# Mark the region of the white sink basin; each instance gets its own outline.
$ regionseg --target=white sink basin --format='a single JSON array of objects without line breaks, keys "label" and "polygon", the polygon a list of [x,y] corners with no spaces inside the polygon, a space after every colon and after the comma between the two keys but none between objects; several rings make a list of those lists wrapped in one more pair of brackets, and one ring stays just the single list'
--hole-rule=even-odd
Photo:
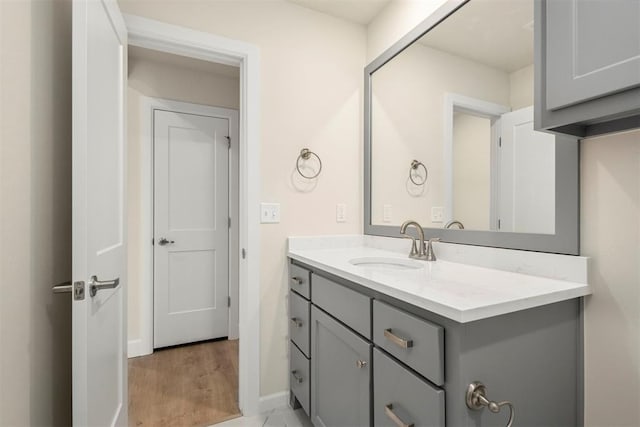
[{"label": "white sink basin", "polygon": [[396,270],[408,270],[419,269],[423,267],[422,263],[408,259],[385,257],[363,257],[361,258],[356,258],[349,260],[349,263],[356,266],[371,269]]}]

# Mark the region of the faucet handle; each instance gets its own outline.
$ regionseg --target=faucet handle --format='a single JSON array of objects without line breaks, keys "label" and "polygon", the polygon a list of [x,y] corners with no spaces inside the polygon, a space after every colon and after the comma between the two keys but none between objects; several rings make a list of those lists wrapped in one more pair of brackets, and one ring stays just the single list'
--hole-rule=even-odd
[{"label": "faucet handle", "polygon": [[429,261],[436,261],[436,258],[432,245],[433,242],[438,242],[442,239],[438,237],[434,238],[430,238],[425,242],[426,246],[426,260]]},{"label": "faucet handle", "polygon": [[410,253],[410,256],[413,256],[418,254],[418,251],[417,242],[415,238],[409,235],[403,234],[403,237],[412,240],[412,245]]}]

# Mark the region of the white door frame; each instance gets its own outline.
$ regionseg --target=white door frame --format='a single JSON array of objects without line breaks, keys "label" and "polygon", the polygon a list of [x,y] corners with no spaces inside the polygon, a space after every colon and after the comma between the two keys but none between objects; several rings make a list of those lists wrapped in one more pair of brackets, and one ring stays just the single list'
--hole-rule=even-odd
[{"label": "white door frame", "polygon": [[[443,152],[444,156],[445,206],[445,223],[454,219],[453,210],[453,129],[455,112],[463,112],[476,116],[491,119],[491,186],[493,195],[498,184],[497,179],[499,175],[495,173],[497,165],[497,143],[500,131],[499,120],[502,114],[512,111],[509,107],[454,93],[445,93],[444,100],[444,137]],[[496,215],[497,209],[495,199],[492,195],[491,205],[490,224],[492,231],[497,229]]]},{"label": "white door frame", "polygon": [[140,338],[129,342],[129,357],[152,354],[154,347],[154,289],[153,270],[154,246],[150,244],[154,236],[153,221],[154,212],[153,197],[154,144],[153,133],[154,110],[159,110],[221,118],[229,120],[229,134],[232,142],[229,157],[229,215],[232,219],[229,231],[229,295],[231,299],[231,306],[229,310],[229,323],[228,336],[230,340],[239,338],[238,321],[238,278],[239,250],[237,238],[238,234],[238,141],[238,110],[229,109],[150,97],[140,96],[140,139],[142,147],[140,160],[141,216],[139,240],[143,245],[141,249],[140,318]]},{"label": "white door frame", "polygon": [[260,379],[260,330],[259,326],[260,312],[259,300],[260,294],[260,277],[259,198],[260,194],[259,179],[260,174],[259,113],[259,85],[260,81],[258,48],[250,44],[210,34],[131,15],[124,15],[130,44],[136,46],[223,64],[238,66],[240,70],[239,153],[239,246],[246,255],[239,260],[239,334],[241,338],[239,348],[239,406],[245,417],[259,413]]}]

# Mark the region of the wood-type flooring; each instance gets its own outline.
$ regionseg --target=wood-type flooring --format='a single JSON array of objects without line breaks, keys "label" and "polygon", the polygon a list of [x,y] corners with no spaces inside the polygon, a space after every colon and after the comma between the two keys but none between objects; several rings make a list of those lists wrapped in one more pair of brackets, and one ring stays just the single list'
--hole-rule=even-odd
[{"label": "wood-type flooring", "polygon": [[157,350],[151,355],[129,359],[129,426],[160,427],[184,427],[207,426],[240,416],[237,400],[238,392],[238,340],[218,340]]}]

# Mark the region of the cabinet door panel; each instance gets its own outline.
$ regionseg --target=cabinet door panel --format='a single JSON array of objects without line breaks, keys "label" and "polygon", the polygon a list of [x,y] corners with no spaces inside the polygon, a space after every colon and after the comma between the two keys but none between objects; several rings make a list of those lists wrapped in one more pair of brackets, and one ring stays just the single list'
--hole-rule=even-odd
[{"label": "cabinet door panel", "polygon": [[570,0],[547,0],[546,27],[547,52],[546,75],[546,108],[553,110],[614,93],[640,85],[640,2],[636,0],[594,0],[590,1]]},{"label": "cabinet door panel", "polygon": [[396,427],[400,422],[417,427],[421,426],[438,427],[445,427],[445,392],[432,386],[384,354],[379,349],[374,349],[374,425],[378,427]]},{"label": "cabinet door panel", "polygon": [[370,387],[371,365],[370,361],[371,345],[316,307],[311,308],[312,327],[312,384],[311,399],[312,421],[315,426],[338,427],[364,427],[370,425]]}]

